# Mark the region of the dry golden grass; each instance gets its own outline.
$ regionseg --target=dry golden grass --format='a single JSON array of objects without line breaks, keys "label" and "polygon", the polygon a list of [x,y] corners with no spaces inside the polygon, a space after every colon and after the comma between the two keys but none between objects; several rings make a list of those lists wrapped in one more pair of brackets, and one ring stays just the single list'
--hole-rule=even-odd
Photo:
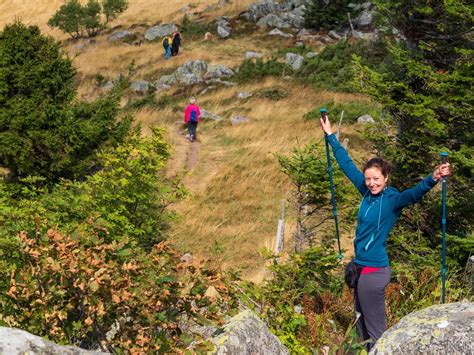
[{"label": "dry golden grass", "polygon": [[[217,245],[224,250],[224,267],[242,268],[244,277],[256,281],[265,276],[264,262],[259,253],[264,248],[274,249],[277,222],[280,212],[281,200],[288,197],[290,186],[288,179],[280,171],[274,153],[287,153],[298,144],[302,145],[312,140],[322,140],[321,129],[314,123],[301,118],[305,113],[331,98],[338,102],[365,99],[354,95],[344,94],[332,95],[326,92],[316,93],[312,88],[305,88],[286,80],[268,79],[263,82],[224,89],[200,98],[199,102],[203,108],[226,117],[226,121],[220,124],[205,121],[198,129],[201,145],[199,164],[183,179],[191,192],[191,197],[175,206],[181,218],[173,227],[172,238],[181,248],[203,258],[213,257],[213,247]],[[274,85],[285,86],[290,93],[289,97],[277,102],[263,99],[253,98],[243,103],[235,98],[238,91],[253,91]],[[191,146],[180,136],[173,144],[178,147],[173,166],[183,169],[186,151],[182,146]],[[227,119],[232,115],[244,113],[250,117],[250,121],[237,126],[231,126]],[[286,231],[287,247],[291,248],[291,236],[294,231],[294,223],[291,216],[287,220]],[[344,235],[343,248],[350,249],[351,243],[348,235]]]}]

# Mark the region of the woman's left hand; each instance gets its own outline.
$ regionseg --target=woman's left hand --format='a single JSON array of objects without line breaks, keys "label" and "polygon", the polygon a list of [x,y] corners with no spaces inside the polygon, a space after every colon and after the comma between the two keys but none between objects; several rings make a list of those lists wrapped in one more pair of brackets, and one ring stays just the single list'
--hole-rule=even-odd
[{"label": "woman's left hand", "polygon": [[444,163],[446,164],[442,164],[435,169],[433,173],[433,176],[434,180],[438,181],[439,180],[444,176],[449,176],[450,174],[450,163]]}]

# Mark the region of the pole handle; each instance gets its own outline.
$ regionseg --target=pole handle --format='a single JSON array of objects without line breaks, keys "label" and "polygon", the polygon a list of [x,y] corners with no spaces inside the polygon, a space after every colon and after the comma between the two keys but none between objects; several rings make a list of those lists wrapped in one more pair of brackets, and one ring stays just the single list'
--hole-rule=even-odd
[{"label": "pole handle", "polygon": [[324,123],[326,122],[327,114],[328,114],[328,110],[324,108],[321,108],[320,110],[321,118],[322,118]]},{"label": "pole handle", "polygon": [[[440,153],[442,164],[446,164],[448,161],[448,153],[446,152],[442,152]],[[443,177],[445,177],[448,175],[443,175]]]}]

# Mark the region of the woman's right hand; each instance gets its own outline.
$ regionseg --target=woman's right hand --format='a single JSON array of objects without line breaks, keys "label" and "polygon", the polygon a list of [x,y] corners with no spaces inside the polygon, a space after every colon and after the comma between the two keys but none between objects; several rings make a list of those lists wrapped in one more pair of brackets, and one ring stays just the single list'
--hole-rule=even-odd
[{"label": "woman's right hand", "polygon": [[321,126],[324,132],[328,135],[332,134],[332,131],[331,124],[328,117],[327,113],[325,113],[325,120],[322,119],[324,118],[320,118]]}]

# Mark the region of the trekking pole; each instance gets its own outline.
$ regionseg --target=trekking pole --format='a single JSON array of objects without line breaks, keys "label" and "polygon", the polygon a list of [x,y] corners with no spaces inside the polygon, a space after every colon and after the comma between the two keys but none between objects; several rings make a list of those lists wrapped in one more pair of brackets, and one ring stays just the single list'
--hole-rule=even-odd
[{"label": "trekking pole", "polygon": [[[446,180],[447,176],[443,175],[442,178],[442,303],[445,304],[445,288],[446,266]],[[443,164],[446,164],[447,160],[448,154],[447,152],[441,152],[440,154]]]},{"label": "trekking pole", "polygon": [[[331,197],[333,209],[333,213],[335,224],[335,228],[338,246],[339,255],[338,257],[341,261],[343,257],[341,250],[339,232],[338,224],[337,207],[335,198],[335,194],[332,173],[332,167],[329,148],[329,144],[326,133],[324,133],[325,139],[325,143],[328,171],[329,176],[331,193]],[[325,123],[326,121],[327,113],[327,109],[321,108],[320,111],[321,117]]]}]

